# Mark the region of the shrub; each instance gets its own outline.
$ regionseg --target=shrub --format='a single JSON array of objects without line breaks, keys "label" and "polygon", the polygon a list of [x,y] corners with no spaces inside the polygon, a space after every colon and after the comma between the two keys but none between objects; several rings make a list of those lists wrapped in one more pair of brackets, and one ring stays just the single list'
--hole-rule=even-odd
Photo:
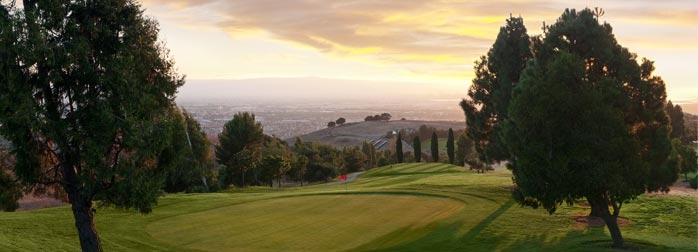
[{"label": "shrub", "polygon": [[690,179],[689,183],[691,188],[696,189],[698,189],[698,175],[695,176],[691,179]]}]

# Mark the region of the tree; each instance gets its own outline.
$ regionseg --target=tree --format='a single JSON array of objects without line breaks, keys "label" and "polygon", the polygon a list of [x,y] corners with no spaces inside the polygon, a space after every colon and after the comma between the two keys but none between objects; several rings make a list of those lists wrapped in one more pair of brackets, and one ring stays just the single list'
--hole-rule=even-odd
[{"label": "tree", "polygon": [[422,153],[421,148],[421,141],[419,137],[417,136],[415,136],[413,140],[413,145],[415,158],[415,162],[419,163],[420,161],[421,163],[421,157]]},{"label": "tree", "polygon": [[436,132],[433,132],[431,138],[431,154],[433,162],[439,162],[439,153],[438,138]]},{"label": "tree", "polygon": [[449,128],[448,132],[448,136],[446,145],[447,149],[447,153],[449,160],[449,164],[453,164],[455,163],[454,161],[455,155],[454,136],[452,128]]},{"label": "tree", "polygon": [[303,186],[303,183],[306,171],[307,171],[308,159],[306,156],[300,155],[296,155],[295,162],[293,163],[292,172],[295,176],[295,178],[301,182],[301,186]]},{"label": "tree", "polygon": [[685,180],[688,180],[688,173],[698,171],[698,158],[695,151],[692,147],[683,145],[678,139],[673,139],[672,145],[676,152],[679,157],[679,161],[680,171],[684,174]]},{"label": "tree", "polygon": [[215,153],[217,162],[225,167],[221,170],[220,181],[225,188],[233,182],[233,178],[239,176],[241,180],[238,186],[245,187],[245,173],[249,170],[255,168],[262,158],[261,152],[264,139],[263,129],[260,123],[255,121],[255,115],[248,112],[239,112],[229,121],[224,125],[223,130],[218,136],[219,144],[215,148]]},{"label": "tree", "polygon": [[[685,141],[684,135],[685,133],[685,129],[684,114],[682,109],[680,105],[675,105],[669,100],[666,107],[666,112],[669,117],[671,125],[671,132],[670,139],[679,139]],[[683,142],[686,143],[688,142]]]},{"label": "tree", "polygon": [[362,144],[361,152],[362,151],[366,157],[366,163],[365,168],[369,169],[377,167],[376,166],[377,161],[376,156],[376,150],[374,145],[365,141]]},{"label": "tree", "polygon": [[387,113],[383,113],[379,116],[375,116],[381,119],[379,120],[388,121],[392,118],[391,114]]},{"label": "tree", "polygon": [[287,173],[292,169],[292,155],[285,142],[277,137],[265,135],[262,151],[262,159],[258,166],[252,171],[252,175],[254,175],[255,184],[259,185],[263,184],[267,184],[271,187],[273,187],[273,182],[276,178],[280,189],[282,180]]},{"label": "tree", "polygon": [[331,122],[328,122],[327,127],[330,128],[337,126],[335,125],[337,124],[333,121],[329,121]]},{"label": "tree", "polygon": [[463,166],[466,164],[470,164],[471,170],[475,166],[474,163],[478,161],[477,154],[475,150],[474,143],[472,140],[467,137],[467,134],[461,134],[456,142],[456,147],[457,147],[455,155],[455,164],[459,166]]},{"label": "tree", "polygon": [[396,141],[396,153],[397,163],[402,163],[403,161],[403,154],[402,143],[402,139],[401,134],[398,134]]},{"label": "tree", "polygon": [[359,172],[364,170],[367,158],[365,154],[357,147],[345,147],[342,152],[343,165],[343,169],[345,173]]},{"label": "tree", "polygon": [[508,159],[508,151],[502,138],[502,122],[508,118],[508,111],[512,90],[520,81],[520,76],[527,63],[533,57],[530,48],[530,39],[521,17],[511,17],[506,20],[506,26],[501,27],[496,40],[486,55],[475,62],[475,76],[469,89],[467,99],[462,100],[460,104],[466,115],[466,135],[475,142],[475,148],[481,161],[487,166],[493,163]]},{"label": "tree", "polygon": [[303,177],[309,181],[323,181],[327,182],[332,178],[336,177],[338,173],[337,167],[342,166],[341,156],[341,152],[332,146],[311,142],[300,142],[298,138],[294,146],[293,151],[299,156],[305,156],[307,159],[307,167]]},{"label": "tree", "polygon": [[[157,41],[158,27],[156,22],[143,16],[139,6],[134,1],[72,1],[52,2],[24,0],[21,8],[3,5],[0,9],[0,123],[0,134],[13,143],[12,151],[16,159],[14,173],[24,185],[36,186],[59,185],[67,194],[83,251],[101,251],[102,247],[94,221],[93,201],[124,208],[134,208],[144,213],[149,213],[157,199],[166,172],[163,164],[169,162],[163,152],[167,148],[170,131],[174,125],[167,116],[173,107],[174,95],[185,79],[175,72],[174,64],[163,45]],[[41,165],[42,157],[48,162]]]},{"label": "tree", "polygon": [[202,130],[200,125],[189,113],[184,110],[175,110],[173,117],[183,125],[175,131],[172,136],[172,142],[176,149],[173,154],[176,155],[179,160],[169,173],[165,182],[164,190],[167,192],[180,192],[185,191],[189,192],[196,191],[208,191],[208,181],[212,179],[213,163],[213,157],[211,151],[211,143],[207,138],[206,133]]},{"label": "tree", "polygon": [[613,240],[613,247],[623,247],[623,239],[616,221],[622,205],[645,192],[661,191],[666,192],[678,176],[678,169],[670,155],[669,124],[664,109],[666,94],[662,78],[652,75],[653,62],[645,59],[639,65],[635,56],[616,42],[609,24],[599,24],[595,13],[588,8],[579,12],[567,9],[553,26],[546,27],[544,36],[534,39],[535,58],[525,70],[513,94],[509,110],[509,118],[504,124],[504,138],[511,153],[510,167],[517,187],[514,192],[515,199],[523,205],[545,208],[549,213],[555,212],[558,205],[565,203],[571,205],[578,199],[586,198],[592,209],[604,220]]},{"label": "tree", "polygon": [[341,125],[345,123],[346,121],[346,119],[342,117],[338,118],[336,121],[336,125]]}]

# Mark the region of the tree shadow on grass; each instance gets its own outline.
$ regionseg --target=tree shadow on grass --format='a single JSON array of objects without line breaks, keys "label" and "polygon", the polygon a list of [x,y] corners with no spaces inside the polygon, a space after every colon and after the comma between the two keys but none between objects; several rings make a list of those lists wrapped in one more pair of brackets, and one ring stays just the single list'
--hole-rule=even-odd
[{"label": "tree shadow on grass", "polygon": [[[461,221],[435,223],[425,227],[401,229],[377,238],[370,242],[352,249],[349,251],[369,251],[376,252],[401,251],[534,251],[623,251],[611,249],[611,239],[604,231],[604,227],[597,227],[582,229],[570,228],[565,234],[546,232],[548,233],[532,232],[528,235],[525,230],[517,230],[492,232],[494,221],[516,204],[512,199],[500,206],[500,207],[464,233],[463,226],[472,225]],[[630,239],[626,239],[630,251],[670,251],[673,249],[642,241]]]}]

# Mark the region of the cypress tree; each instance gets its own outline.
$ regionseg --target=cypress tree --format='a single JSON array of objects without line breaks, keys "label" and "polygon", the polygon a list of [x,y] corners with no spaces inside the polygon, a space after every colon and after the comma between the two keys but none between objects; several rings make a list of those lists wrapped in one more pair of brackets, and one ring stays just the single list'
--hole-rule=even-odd
[{"label": "cypress tree", "polygon": [[403,158],[402,143],[401,134],[398,134],[398,136],[396,142],[396,151],[397,163],[401,163],[403,162]]},{"label": "cypress tree", "polygon": [[437,162],[439,161],[439,157],[438,138],[436,132],[433,132],[431,139],[431,153],[433,162]]},{"label": "cypress tree", "polygon": [[448,136],[446,145],[447,149],[447,153],[449,160],[449,164],[454,164],[455,153],[454,140],[454,134],[452,128],[449,128],[448,132]]},{"label": "cypress tree", "polygon": [[413,145],[415,158],[415,162],[419,163],[420,161],[421,163],[421,141],[418,136],[415,136],[413,140]]}]

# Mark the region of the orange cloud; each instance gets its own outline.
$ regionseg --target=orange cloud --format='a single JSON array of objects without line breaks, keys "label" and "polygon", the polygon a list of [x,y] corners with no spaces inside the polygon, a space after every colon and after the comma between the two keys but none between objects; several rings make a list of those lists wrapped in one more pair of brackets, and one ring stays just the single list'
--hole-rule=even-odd
[{"label": "orange cloud", "polygon": [[[361,62],[381,66],[391,65],[391,69],[399,69],[408,76],[430,76],[441,79],[452,78],[468,82],[472,71],[472,62],[491,47],[501,26],[510,15],[523,17],[530,35],[540,34],[542,23],[553,24],[565,8],[603,7],[607,14],[600,19],[607,20],[614,27],[620,43],[630,47],[630,51],[647,48],[698,51],[698,7],[693,0],[676,0],[654,1],[650,0],[622,1],[592,1],[571,3],[565,0],[540,1],[532,0],[487,1],[481,0],[426,0],[422,1],[396,0],[234,0],[145,0],[144,4],[152,8],[161,5],[199,20],[195,23],[185,18],[181,25],[206,23],[211,27],[224,31],[234,38],[260,33],[267,38],[303,47],[332,57],[357,59]],[[653,58],[652,54],[639,56]]]}]

